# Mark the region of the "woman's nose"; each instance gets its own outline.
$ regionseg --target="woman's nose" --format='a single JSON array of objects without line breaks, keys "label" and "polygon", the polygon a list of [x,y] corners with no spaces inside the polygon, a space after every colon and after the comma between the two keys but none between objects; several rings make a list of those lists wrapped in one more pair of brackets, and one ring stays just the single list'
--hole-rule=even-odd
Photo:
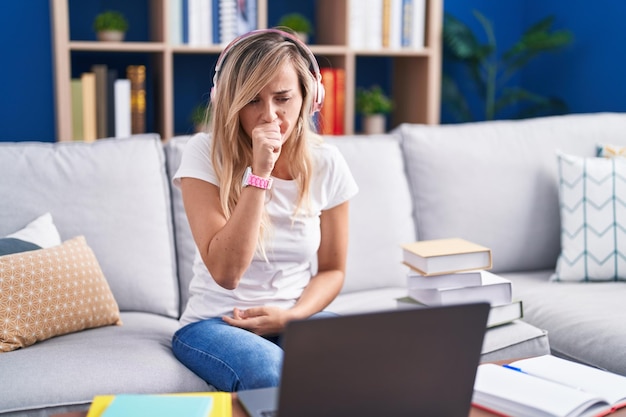
[{"label": "woman's nose", "polygon": [[265,101],[262,112],[262,117],[264,122],[268,122],[268,123],[273,121],[278,117],[277,108],[271,100],[266,102]]}]

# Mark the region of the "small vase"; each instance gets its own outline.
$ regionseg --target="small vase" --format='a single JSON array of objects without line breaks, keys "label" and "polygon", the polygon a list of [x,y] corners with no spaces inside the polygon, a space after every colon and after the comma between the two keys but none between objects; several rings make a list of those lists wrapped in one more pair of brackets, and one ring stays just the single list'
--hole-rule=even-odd
[{"label": "small vase", "polygon": [[125,32],[117,31],[111,31],[106,30],[102,31],[99,31],[97,34],[98,40],[101,41],[115,42],[119,42],[123,41],[125,36]]},{"label": "small vase", "polygon": [[363,116],[362,123],[363,121],[363,132],[366,134],[380,134],[385,133],[386,121],[386,116],[383,114],[374,114],[372,115]]}]

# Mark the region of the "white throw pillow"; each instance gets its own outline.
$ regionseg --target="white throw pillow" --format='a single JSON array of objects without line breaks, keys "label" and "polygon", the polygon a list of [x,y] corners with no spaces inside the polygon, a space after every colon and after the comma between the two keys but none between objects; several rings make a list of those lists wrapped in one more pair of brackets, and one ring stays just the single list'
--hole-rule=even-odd
[{"label": "white throw pillow", "polygon": [[556,272],[551,279],[558,281],[626,281],[626,158],[587,158],[570,155],[558,151],[559,196],[561,219],[561,253],[558,259]]},{"label": "white throw pillow", "polygon": [[14,238],[33,243],[43,248],[47,248],[59,245],[61,244],[61,238],[50,213],[45,213],[25,226],[24,228],[16,232],[6,236],[8,238]]}]

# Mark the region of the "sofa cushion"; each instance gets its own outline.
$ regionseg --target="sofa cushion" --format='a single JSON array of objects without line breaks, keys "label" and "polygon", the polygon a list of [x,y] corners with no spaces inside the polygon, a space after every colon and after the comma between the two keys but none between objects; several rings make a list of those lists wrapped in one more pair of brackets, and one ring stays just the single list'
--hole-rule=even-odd
[{"label": "sofa cushion", "polygon": [[436,126],[416,125],[402,125],[398,130],[402,137],[407,169],[415,206],[416,234],[420,240],[453,237],[461,237],[492,248],[494,272],[554,269],[560,249],[560,221],[559,216],[557,166],[554,154],[557,148],[569,153],[585,156],[595,156],[597,143],[626,144],[626,115],[607,113],[558,116],[516,121],[498,121]]},{"label": "sofa cushion", "polygon": [[5,255],[40,249],[41,247],[33,243],[19,239],[13,238],[0,238],[0,256]]},{"label": "sofa cushion", "polygon": [[118,307],[93,253],[82,236],[67,241],[55,247],[0,256],[0,351],[5,352],[29,346],[35,343],[49,338],[90,328],[113,324],[120,324]]},{"label": "sofa cushion", "polygon": [[622,146],[607,144],[597,144],[597,157],[605,157],[609,158],[614,157],[621,157],[626,158],[626,146]]},{"label": "sofa cushion", "polygon": [[29,242],[43,248],[51,247],[61,244],[61,238],[50,213],[45,213],[33,220],[21,229],[6,236],[8,238],[14,238]]},{"label": "sofa cushion", "polygon": [[624,306],[624,293],[626,286],[625,282],[592,282],[578,283],[564,282],[560,283],[549,281],[549,276],[555,271],[546,270],[530,273],[510,273],[502,275],[512,280],[513,284],[514,297],[522,299],[524,307],[524,321],[548,331],[551,350],[555,355],[567,358],[626,376],[626,333],[623,326],[626,321],[626,310]]},{"label": "sofa cushion", "polygon": [[400,244],[415,241],[414,226],[412,215],[413,207],[398,137],[393,135],[361,136],[324,137],[327,142],[338,147],[345,158],[359,187],[359,192],[350,202],[350,226],[346,278],[342,293],[388,287],[400,287],[405,285],[408,268],[402,264],[402,252]]},{"label": "sofa cushion", "polygon": [[179,328],[178,320],[158,315],[135,312],[121,312],[122,326],[110,326],[97,328],[50,339],[27,348],[0,354],[0,375],[11,375],[0,379],[0,390],[2,397],[0,404],[0,415],[48,415],[74,410],[87,410],[95,394],[195,392],[215,390],[178,361],[171,352],[171,336]]},{"label": "sofa cushion", "polygon": [[559,174],[559,192],[561,212],[561,243],[562,251],[558,259],[556,271],[552,279],[559,281],[603,281],[626,280],[626,158],[585,158],[558,152]]},{"label": "sofa cushion", "polygon": [[43,212],[50,212],[63,241],[84,234],[97,258],[121,310],[145,311],[176,317],[179,313],[179,305],[168,182],[165,172],[165,160],[161,142],[157,135],[144,135],[130,138],[101,139],[92,143],[74,142],[45,143],[41,142],[0,142],[0,195],[11,197],[0,199],[0,237],[19,229]]}]

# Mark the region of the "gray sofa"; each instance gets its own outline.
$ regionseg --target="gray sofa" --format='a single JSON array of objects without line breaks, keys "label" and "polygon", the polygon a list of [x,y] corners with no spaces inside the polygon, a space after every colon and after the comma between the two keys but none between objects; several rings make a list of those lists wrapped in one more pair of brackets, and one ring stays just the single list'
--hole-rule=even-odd
[{"label": "gray sofa", "polygon": [[[494,271],[513,279],[514,296],[524,301],[525,320],[487,330],[482,360],[491,360],[554,353],[626,374],[624,312],[620,300],[624,283],[588,284],[549,283],[548,278],[554,268],[559,249],[559,224],[555,148],[592,157],[596,142],[626,143],[626,116],[618,114],[591,114],[528,120],[441,126],[404,125],[387,135],[326,138],[344,154],[361,188],[351,205],[351,231],[346,283],[339,297],[329,306],[331,311],[347,314],[396,308],[396,298],[405,295],[406,267],[402,266],[400,244],[419,239],[459,236],[493,248]],[[153,393],[211,390],[210,386],[176,361],[171,352],[169,339],[178,326],[177,319],[185,304],[195,248],[186,221],[179,190],[170,188],[171,178],[188,137],[177,137],[163,144],[156,134],[120,139],[105,139],[92,143],[0,143],[0,238],[13,233],[43,213],[49,212],[63,241],[82,234],[94,252],[121,311],[122,326],[106,326],[54,337],[22,349],[0,354],[0,416],[41,416],[67,411],[86,410],[94,395],[126,392]]]}]

